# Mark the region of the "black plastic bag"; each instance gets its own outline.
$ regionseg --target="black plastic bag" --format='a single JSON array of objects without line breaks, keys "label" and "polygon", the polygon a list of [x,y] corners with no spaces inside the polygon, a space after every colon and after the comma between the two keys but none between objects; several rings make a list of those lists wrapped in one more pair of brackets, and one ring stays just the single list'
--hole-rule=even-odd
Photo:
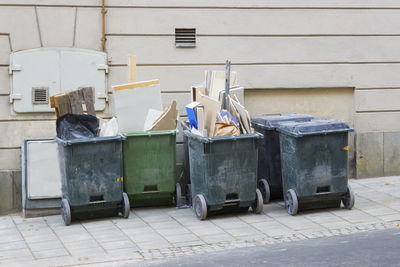
[{"label": "black plastic bag", "polygon": [[85,138],[93,138],[98,136],[99,120],[96,116],[83,114],[66,114],[56,119],[56,125],[57,137],[64,140],[80,139]]}]

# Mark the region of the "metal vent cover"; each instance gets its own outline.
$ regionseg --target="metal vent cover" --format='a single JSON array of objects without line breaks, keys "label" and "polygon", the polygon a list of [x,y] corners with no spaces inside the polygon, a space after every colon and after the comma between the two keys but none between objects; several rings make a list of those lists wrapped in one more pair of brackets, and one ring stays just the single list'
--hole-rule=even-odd
[{"label": "metal vent cover", "polygon": [[49,87],[33,87],[32,90],[32,103],[35,104],[48,104],[49,102]]},{"label": "metal vent cover", "polygon": [[176,47],[195,47],[196,45],[196,29],[194,28],[175,28],[175,43]]}]

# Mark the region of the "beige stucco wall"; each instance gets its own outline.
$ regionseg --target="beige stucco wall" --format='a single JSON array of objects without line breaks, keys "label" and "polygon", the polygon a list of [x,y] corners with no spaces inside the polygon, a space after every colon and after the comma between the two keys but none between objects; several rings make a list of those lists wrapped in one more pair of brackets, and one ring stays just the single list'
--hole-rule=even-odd
[{"label": "beige stucco wall", "polygon": [[[164,105],[176,98],[181,115],[185,113],[183,108],[190,100],[189,87],[203,79],[205,70],[214,69],[223,71],[225,59],[232,59],[232,70],[239,72],[239,83],[246,88],[246,105],[252,114],[264,112],[303,112],[346,120],[355,127],[354,159],[362,166],[357,171],[358,177],[400,174],[400,170],[396,163],[399,156],[400,143],[395,135],[400,131],[400,37],[397,33],[400,26],[400,2],[393,0],[332,0],[324,1],[268,0],[252,1],[208,0],[188,1],[166,0],[106,0],[106,51],[108,55],[110,70],[108,77],[110,104],[100,116],[108,119],[113,113],[111,85],[127,81],[127,54],[137,54],[137,78],[141,80],[160,78]],[[54,114],[14,114],[8,101],[10,92],[8,69],[10,53],[17,50],[56,46],[101,49],[101,0],[0,0],[0,171],[20,171],[20,146],[23,138],[55,135]],[[174,48],[174,27],[194,27],[197,31],[197,48]],[[177,148],[177,161],[182,162],[182,138],[179,134]]]}]

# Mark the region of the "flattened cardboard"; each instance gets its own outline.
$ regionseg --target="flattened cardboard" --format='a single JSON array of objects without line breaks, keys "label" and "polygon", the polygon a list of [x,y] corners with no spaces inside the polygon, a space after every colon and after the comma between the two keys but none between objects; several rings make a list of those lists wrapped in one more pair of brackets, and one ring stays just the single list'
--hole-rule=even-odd
[{"label": "flattened cardboard", "polygon": [[251,125],[250,121],[250,117],[248,111],[240,104],[231,98],[231,102],[234,106],[240,115],[240,117],[244,127],[245,128],[247,133],[252,133]]},{"label": "flattened cardboard", "polygon": [[203,133],[204,127],[204,108],[202,106],[198,106],[197,109],[197,117],[198,129],[200,133]]},{"label": "flattened cardboard", "polygon": [[204,108],[204,127],[209,135],[209,137],[213,137],[215,125],[216,121],[217,111],[218,102],[215,100],[207,96],[200,94],[199,97],[199,101]]},{"label": "flattened cardboard", "polygon": [[176,101],[173,101],[172,103],[160,117],[154,122],[152,128],[149,130],[152,131],[171,130],[175,129],[176,127]]},{"label": "flattened cardboard", "polygon": [[145,131],[149,131],[152,127],[154,122],[159,119],[159,118],[163,113],[162,111],[151,109],[150,108],[146,117],[144,128]]}]

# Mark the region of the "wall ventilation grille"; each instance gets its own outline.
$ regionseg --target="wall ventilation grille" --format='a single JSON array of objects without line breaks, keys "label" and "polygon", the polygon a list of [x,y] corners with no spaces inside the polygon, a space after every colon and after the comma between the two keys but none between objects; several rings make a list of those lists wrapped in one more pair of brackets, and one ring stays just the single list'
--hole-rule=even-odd
[{"label": "wall ventilation grille", "polygon": [[35,104],[48,104],[49,102],[49,88],[47,87],[33,87],[32,90],[32,103]]},{"label": "wall ventilation grille", "polygon": [[196,29],[194,28],[175,28],[175,43],[176,47],[195,47],[196,45]]}]

